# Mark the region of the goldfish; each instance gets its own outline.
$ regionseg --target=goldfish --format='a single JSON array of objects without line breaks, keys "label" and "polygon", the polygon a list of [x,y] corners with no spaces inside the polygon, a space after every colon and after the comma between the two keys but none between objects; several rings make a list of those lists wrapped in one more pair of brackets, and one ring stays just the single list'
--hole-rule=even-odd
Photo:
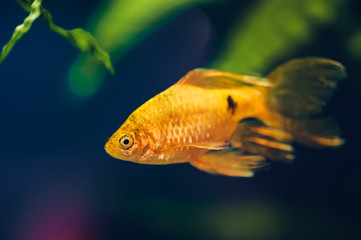
[{"label": "goldfish", "polygon": [[212,69],[195,69],[190,71],[176,83],[146,102],[133,112],[114,134],[110,137],[105,145],[106,152],[114,158],[137,163],[161,165],[187,162],[199,169],[208,173],[238,177],[252,177],[256,171],[268,168],[269,160],[291,162],[295,159],[292,143],[295,142],[312,147],[337,147],[342,145],[344,141],[340,136],[340,131],[334,118],[322,116],[323,108],[332,96],[339,82],[346,77],[345,67],[340,63],[329,59],[311,57],[291,60],[279,66],[266,77],[233,74]]}]

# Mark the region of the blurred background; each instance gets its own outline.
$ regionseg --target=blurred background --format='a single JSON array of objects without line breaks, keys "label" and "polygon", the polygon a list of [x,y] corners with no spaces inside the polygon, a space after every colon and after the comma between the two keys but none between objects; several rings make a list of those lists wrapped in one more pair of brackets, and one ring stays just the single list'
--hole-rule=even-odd
[{"label": "blurred background", "polygon": [[[102,47],[111,54],[116,74],[110,75],[103,65],[87,54],[82,54],[61,36],[54,33],[39,19],[18,43],[0,67],[0,240],[97,240],[128,239],[248,239],[252,240],[295,239],[360,239],[361,191],[361,163],[359,154],[361,87],[361,6],[358,0],[243,0],[86,0],[45,0],[42,5],[50,11],[56,24],[66,29],[81,27],[90,31]],[[174,83],[188,71],[198,67],[208,67],[238,73],[265,75],[279,64],[290,59],[308,56],[326,57],[339,61],[346,66],[348,75],[326,109],[327,113],[336,116],[347,144],[337,149],[311,149],[296,144],[296,160],[292,165],[273,163],[270,171],[260,172],[253,178],[234,178],[209,175],[186,164],[159,166],[138,165],[108,157],[103,148],[107,139],[139,105]],[[28,14],[14,1],[0,1],[0,46],[4,45],[10,38],[14,29]]]}]

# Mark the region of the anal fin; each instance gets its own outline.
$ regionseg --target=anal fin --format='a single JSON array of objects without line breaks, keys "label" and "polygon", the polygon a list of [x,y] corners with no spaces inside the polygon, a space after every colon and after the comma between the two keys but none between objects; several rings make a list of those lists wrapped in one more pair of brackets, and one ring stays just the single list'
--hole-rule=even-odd
[{"label": "anal fin", "polygon": [[241,151],[230,149],[226,149],[228,150],[211,151],[194,159],[190,161],[190,164],[199,169],[208,173],[238,177],[252,177],[255,171],[260,170],[264,168],[268,165],[265,161],[264,157],[260,155],[241,155]]},{"label": "anal fin", "polygon": [[288,161],[293,160],[294,156],[293,153],[293,149],[291,145],[292,140],[292,136],[288,133],[276,128],[270,127],[265,125],[260,121],[256,119],[250,119],[239,123],[238,126],[232,135],[230,139],[230,143],[232,147],[241,149],[245,152],[262,155],[269,159],[283,161]]}]

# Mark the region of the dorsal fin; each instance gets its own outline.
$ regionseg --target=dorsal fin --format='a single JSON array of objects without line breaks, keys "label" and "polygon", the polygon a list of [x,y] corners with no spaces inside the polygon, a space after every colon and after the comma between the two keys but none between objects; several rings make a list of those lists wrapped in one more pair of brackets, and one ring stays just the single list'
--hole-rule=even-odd
[{"label": "dorsal fin", "polygon": [[263,86],[267,87],[272,85],[266,78],[256,77],[257,76],[240,75],[229,73],[211,69],[203,69],[199,68],[191,71],[186,74],[183,78],[179,80],[177,84],[185,84],[192,85],[205,88],[219,88],[223,89],[232,88],[238,88],[244,86],[252,86],[254,85],[259,86]]}]

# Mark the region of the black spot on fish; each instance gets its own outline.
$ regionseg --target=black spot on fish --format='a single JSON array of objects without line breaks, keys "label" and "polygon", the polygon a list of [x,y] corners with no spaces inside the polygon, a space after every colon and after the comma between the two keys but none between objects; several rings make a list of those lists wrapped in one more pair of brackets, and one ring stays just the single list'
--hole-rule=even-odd
[{"label": "black spot on fish", "polygon": [[232,113],[232,115],[233,115],[237,106],[237,104],[236,104],[231,96],[228,96],[227,100],[228,104],[228,111],[229,109]]}]

